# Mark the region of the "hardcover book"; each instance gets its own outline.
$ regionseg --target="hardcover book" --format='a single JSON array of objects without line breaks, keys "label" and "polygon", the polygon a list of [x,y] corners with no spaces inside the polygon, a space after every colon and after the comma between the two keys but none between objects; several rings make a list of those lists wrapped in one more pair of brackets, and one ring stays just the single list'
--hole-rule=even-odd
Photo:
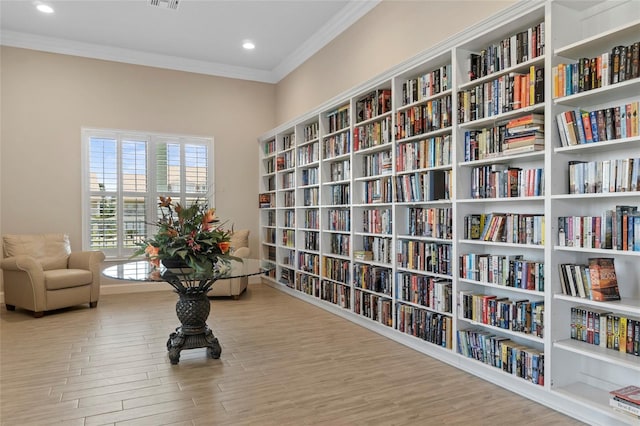
[{"label": "hardcover book", "polygon": [[591,299],[595,301],[605,301],[620,300],[620,296],[617,281],[614,263],[614,258],[589,258],[589,269],[591,280]]}]

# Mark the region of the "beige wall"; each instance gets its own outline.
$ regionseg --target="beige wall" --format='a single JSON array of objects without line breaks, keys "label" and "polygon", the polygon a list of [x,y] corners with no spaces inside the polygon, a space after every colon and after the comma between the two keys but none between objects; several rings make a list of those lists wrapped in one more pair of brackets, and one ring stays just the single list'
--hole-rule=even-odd
[{"label": "beige wall", "polygon": [[81,150],[80,129],[84,126],[206,136],[214,138],[216,202],[218,216],[231,220],[238,228],[251,228],[252,252],[257,255],[258,227],[257,202],[257,160],[256,137],[276,124],[273,109],[276,94],[274,85],[54,54],[15,48],[3,47],[1,51],[2,152],[0,165],[1,229],[3,233],[66,232],[70,234],[73,249],[81,249]]},{"label": "beige wall", "polygon": [[512,0],[489,1],[433,0],[406,1],[401,0],[385,0],[320,51],[278,83],[276,108],[278,124],[282,124],[299,116],[332,98],[382,73],[492,15],[516,2]]}]

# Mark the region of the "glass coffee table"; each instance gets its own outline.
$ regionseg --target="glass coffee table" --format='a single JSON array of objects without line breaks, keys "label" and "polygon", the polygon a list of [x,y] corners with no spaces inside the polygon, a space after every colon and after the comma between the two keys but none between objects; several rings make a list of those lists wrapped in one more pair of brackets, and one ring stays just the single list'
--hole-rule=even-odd
[{"label": "glass coffee table", "polygon": [[210,301],[206,294],[218,279],[245,277],[267,273],[274,267],[271,263],[255,259],[242,259],[221,262],[210,276],[200,276],[188,268],[167,269],[163,266],[156,268],[147,261],[136,261],[119,264],[108,267],[103,270],[103,275],[114,279],[132,281],[159,282],[165,282],[171,285],[179,296],[176,306],[176,314],[181,324],[175,331],[171,333],[167,342],[167,348],[171,364],[178,364],[181,351],[185,349],[207,348],[207,355],[215,359],[219,358],[221,353],[221,346],[206,322],[210,312]]}]

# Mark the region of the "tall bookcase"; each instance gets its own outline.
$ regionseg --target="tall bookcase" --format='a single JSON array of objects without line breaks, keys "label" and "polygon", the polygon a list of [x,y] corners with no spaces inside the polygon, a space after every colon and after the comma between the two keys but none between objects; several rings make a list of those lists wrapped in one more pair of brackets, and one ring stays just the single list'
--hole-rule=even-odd
[{"label": "tall bookcase", "polygon": [[[333,312],[433,357],[592,424],[632,424],[636,419],[609,408],[609,390],[640,382],[640,359],[632,344],[627,351],[620,342],[594,342],[597,318],[604,327],[640,319],[640,223],[634,220],[633,207],[640,209],[640,143],[638,109],[640,102],[640,78],[632,67],[603,81],[601,66],[621,48],[640,43],[640,11],[635,1],[552,1],[521,2],[467,32],[408,61],[260,137],[260,192],[271,196],[272,203],[261,208],[262,257],[276,265],[275,273],[265,279],[273,286]],[[613,258],[622,300],[599,302],[568,291],[562,271],[588,264],[594,258]],[[598,113],[611,116],[612,126],[597,142],[586,132],[572,141],[566,132],[572,117],[598,118]],[[602,234],[608,216],[613,221],[614,245],[609,249]],[[535,143],[522,142],[522,126],[536,130]]]}]

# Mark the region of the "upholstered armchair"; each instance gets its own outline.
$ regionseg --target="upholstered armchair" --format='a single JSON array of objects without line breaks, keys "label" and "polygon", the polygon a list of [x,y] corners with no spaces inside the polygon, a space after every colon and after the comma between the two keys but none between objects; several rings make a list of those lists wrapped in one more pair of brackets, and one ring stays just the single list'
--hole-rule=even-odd
[{"label": "upholstered armchair", "polygon": [[[233,296],[236,300],[246,290],[248,283],[248,277],[242,277],[238,278],[224,279],[216,281],[208,292],[208,296]],[[231,239],[231,255],[241,258],[247,258],[250,256],[250,252],[248,239],[250,231],[248,230],[238,230],[233,232]]]},{"label": "upholstered armchair", "polygon": [[0,262],[0,266],[3,271],[4,299],[7,310],[12,311],[17,307],[32,311],[35,318],[42,317],[45,311],[53,310],[85,303],[92,308],[97,306],[100,292],[101,265],[105,255],[99,251],[71,252],[69,237],[65,234],[25,234],[3,236],[4,257]]}]

